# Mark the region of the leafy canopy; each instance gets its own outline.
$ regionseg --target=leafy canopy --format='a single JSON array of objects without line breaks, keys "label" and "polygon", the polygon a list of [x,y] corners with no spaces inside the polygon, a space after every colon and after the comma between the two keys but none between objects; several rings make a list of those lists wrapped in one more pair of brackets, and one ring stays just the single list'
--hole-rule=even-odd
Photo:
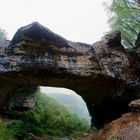
[{"label": "leafy canopy", "polygon": [[136,0],[111,0],[107,3],[105,3],[105,5],[107,8],[109,15],[109,23],[111,28],[111,32],[118,31],[120,31],[122,36],[122,44],[126,47],[130,47],[128,48],[135,47],[135,42],[140,31],[140,6],[137,2]]},{"label": "leafy canopy", "polygon": [[15,115],[16,119],[18,116],[19,120],[18,121],[8,125],[7,127],[13,137],[25,137],[27,133],[32,133],[39,136],[47,134],[49,135],[62,137],[67,136],[79,134],[84,132],[90,129],[90,127],[89,123],[85,120],[79,118],[74,114],[70,113],[67,109],[67,108],[61,105],[51,98],[47,96],[47,95],[40,92],[40,90],[38,90],[36,94],[36,101],[35,108],[21,114],[20,113]]}]

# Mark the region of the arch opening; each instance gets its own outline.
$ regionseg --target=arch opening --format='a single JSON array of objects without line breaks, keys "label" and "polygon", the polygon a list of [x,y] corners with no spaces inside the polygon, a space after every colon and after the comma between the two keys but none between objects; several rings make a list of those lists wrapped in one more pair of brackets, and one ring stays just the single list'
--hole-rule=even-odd
[{"label": "arch opening", "polygon": [[40,86],[40,88],[41,92],[46,94],[48,96],[52,98],[62,105],[66,107],[71,113],[76,114],[79,118],[84,119],[90,124],[91,124],[91,117],[88,110],[87,106],[85,102],[82,98],[82,97],[72,90],[66,88],[58,87],[50,87]]},{"label": "arch opening", "polygon": [[[17,125],[19,120],[24,126],[25,130],[29,128],[32,129],[28,131],[34,134],[45,132],[51,137],[55,136],[62,137],[68,136],[69,137],[72,135],[76,134],[76,132],[82,135],[84,133],[91,129],[91,118],[88,111],[86,104],[82,98],[82,97],[77,94],[73,91],[69,89],[63,88],[49,87],[39,86],[41,87],[31,86],[27,86],[23,85],[25,86],[16,86],[9,96],[10,97],[8,101],[7,102],[6,107],[3,111],[3,117],[4,119],[6,115],[6,118],[10,120],[17,119]],[[60,131],[57,131],[59,127]]]}]

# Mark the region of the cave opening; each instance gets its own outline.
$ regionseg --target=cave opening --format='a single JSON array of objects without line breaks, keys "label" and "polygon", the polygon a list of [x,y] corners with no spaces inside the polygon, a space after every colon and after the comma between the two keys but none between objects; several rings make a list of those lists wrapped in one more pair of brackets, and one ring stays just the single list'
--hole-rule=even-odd
[{"label": "cave opening", "polygon": [[79,118],[84,119],[90,124],[91,124],[91,117],[88,110],[86,103],[83,99],[82,97],[72,90],[66,88],[58,87],[53,87],[41,86],[40,87],[39,86],[41,93],[45,93],[48,96],[55,100],[60,104],[66,107],[71,113],[76,114]]},{"label": "cave opening", "polygon": [[[14,88],[13,92],[10,92],[9,99],[7,102],[6,108],[4,109],[2,117],[7,119],[10,123],[12,120],[12,123],[8,124],[9,125],[13,127],[19,126],[21,125],[22,129],[28,133],[30,133],[34,134],[38,136],[42,134],[47,133],[47,138],[50,137],[68,137],[68,138],[72,135],[77,135],[76,133],[80,134],[81,135],[87,132],[91,129],[91,118],[86,104],[82,97],[75,92],[71,90],[66,88],[41,86],[27,86],[23,85],[25,86],[16,86],[16,88]],[[15,119],[14,124],[13,122]]]}]

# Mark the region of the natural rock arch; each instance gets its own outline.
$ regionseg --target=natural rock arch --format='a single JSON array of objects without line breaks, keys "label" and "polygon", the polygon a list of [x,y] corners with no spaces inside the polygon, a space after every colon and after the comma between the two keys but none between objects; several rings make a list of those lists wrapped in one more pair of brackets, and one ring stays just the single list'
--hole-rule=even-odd
[{"label": "natural rock arch", "polygon": [[[127,105],[131,99],[137,98],[139,96],[138,92],[139,92],[140,81],[138,72],[139,70],[138,63],[139,65],[138,59],[136,60],[125,50],[121,44],[121,40],[120,33],[115,33],[110,36],[106,36],[100,41],[91,45],[83,43],[69,41],[51,31],[38,23],[35,22],[19,29],[13,38],[9,45],[0,47],[0,77],[1,81],[0,90],[0,94],[1,98],[0,103],[0,108],[3,109],[7,104],[7,108],[13,105],[15,98],[17,102],[20,101],[21,96],[24,96],[23,93],[27,93],[25,99],[32,95],[38,86],[50,86],[63,87],[68,88],[73,90],[82,97],[85,101],[92,117],[92,121],[97,127],[107,121],[109,121],[127,111]],[[20,102],[20,107],[23,102]]]}]

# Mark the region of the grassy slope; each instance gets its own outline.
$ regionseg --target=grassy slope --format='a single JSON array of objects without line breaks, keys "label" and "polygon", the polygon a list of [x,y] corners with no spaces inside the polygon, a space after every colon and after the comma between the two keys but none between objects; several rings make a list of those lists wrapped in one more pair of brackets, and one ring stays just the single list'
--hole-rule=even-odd
[{"label": "grassy slope", "polygon": [[[31,133],[38,136],[42,136],[46,134],[49,135],[60,137],[68,136],[82,133],[86,131],[90,128],[88,124],[85,120],[79,118],[75,115],[69,112],[66,107],[65,107],[61,105],[51,98],[44,94],[40,93],[40,91],[39,90],[37,94],[36,92],[36,104],[34,109],[24,112],[25,113],[21,112],[15,111],[12,119],[16,119],[17,120],[4,126],[4,124],[1,126],[4,128],[5,132],[1,131],[2,130],[1,128],[0,132],[2,132],[4,136],[6,131],[9,137],[12,137],[25,138],[25,140],[27,140],[28,134]],[[1,139],[2,135],[1,133],[0,139],[3,140],[8,140],[9,138]]]}]

